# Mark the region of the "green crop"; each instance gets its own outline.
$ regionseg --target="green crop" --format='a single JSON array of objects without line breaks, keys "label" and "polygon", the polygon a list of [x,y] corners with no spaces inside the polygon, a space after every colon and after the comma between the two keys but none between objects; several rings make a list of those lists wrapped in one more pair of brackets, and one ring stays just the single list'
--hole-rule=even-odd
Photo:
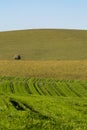
[{"label": "green crop", "polygon": [[37,78],[27,78],[7,77],[1,77],[0,80],[0,129],[5,130],[56,130],[86,130],[87,128],[87,81],[85,80],[59,80],[55,79]]}]

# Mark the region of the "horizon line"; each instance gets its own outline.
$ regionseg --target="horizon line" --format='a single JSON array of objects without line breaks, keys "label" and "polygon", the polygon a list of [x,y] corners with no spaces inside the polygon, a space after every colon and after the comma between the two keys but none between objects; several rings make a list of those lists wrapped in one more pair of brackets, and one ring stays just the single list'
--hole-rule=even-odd
[{"label": "horizon line", "polygon": [[22,31],[35,30],[72,30],[83,31],[87,31],[87,29],[74,28],[26,28],[24,29],[12,29],[4,30],[0,30],[0,32],[9,32]]}]

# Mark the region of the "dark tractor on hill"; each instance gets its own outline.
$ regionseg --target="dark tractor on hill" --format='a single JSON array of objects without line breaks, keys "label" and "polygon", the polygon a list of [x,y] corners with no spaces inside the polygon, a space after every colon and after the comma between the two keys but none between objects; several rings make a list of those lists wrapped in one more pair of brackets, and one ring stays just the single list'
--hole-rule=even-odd
[{"label": "dark tractor on hill", "polygon": [[21,60],[21,56],[19,55],[15,55],[14,58],[14,60]]}]

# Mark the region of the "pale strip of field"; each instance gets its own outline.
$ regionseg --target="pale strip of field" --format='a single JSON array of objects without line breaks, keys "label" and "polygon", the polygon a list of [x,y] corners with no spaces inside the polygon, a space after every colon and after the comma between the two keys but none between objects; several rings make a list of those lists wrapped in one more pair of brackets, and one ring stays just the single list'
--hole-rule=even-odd
[{"label": "pale strip of field", "polygon": [[19,76],[28,77],[42,77],[62,79],[87,79],[87,60],[71,60],[73,61],[69,60],[57,61],[58,60],[52,61],[25,61],[27,60],[23,61],[17,61],[3,60],[1,61],[0,62],[0,76],[16,76],[21,77]]}]

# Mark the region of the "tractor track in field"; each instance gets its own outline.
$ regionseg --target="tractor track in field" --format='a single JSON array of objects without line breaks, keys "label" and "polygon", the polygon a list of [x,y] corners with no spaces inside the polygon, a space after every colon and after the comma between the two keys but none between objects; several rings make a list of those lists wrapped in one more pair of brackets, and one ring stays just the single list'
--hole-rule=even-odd
[{"label": "tractor track in field", "polygon": [[25,86],[26,91],[28,94],[32,94],[32,93],[27,82],[26,81]]},{"label": "tractor track in field", "polygon": [[72,86],[67,83],[66,82],[67,87],[78,97],[81,97],[81,95],[74,90],[73,87],[74,86]]},{"label": "tractor track in field", "polygon": [[86,95],[87,89],[87,81],[74,81],[76,82],[72,81],[73,82],[69,81],[58,81],[54,80],[50,79],[52,80],[38,79],[32,79],[26,80],[26,81],[21,79],[20,81],[18,80],[14,81],[14,79],[10,80],[9,80],[5,78],[5,80],[1,81],[0,88],[0,93],[10,94],[23,95],[37,95],[52,96],[61,96],[66,97],[70,96],[74,97],[72,96],[79,97],[85,97],[83,96],[87,97],[87,93]]},{"label": "tractor track in field", "polygon": [[11,91],[14,95],[15,92],[13,83],[11,81],[10,86]]},{"label": "tractor track in field", "polygon": [[52,117],[49,117],[51,116],[41,114],[40,112],[36,110],[30,105],[20,101],[18,101],[12,98],[9,99],[10,102],[17,111],[23,111],[28,110],[35,114],[38,114],[39,117],[43,117],[45,119],[52,119]]}]

